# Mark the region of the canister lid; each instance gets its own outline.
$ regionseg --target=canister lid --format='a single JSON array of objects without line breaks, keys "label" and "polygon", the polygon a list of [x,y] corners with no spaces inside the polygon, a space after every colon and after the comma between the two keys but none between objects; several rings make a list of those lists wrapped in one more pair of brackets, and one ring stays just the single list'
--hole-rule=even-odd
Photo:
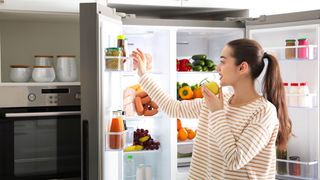
[{"label": "canister lid", "polygon": [[299,38],[298,41],[304,40],[308,39],[305,37],[301,37],[303,38]]},{"label": "canister lid", "polygon": [[293,39],[288,39],[284,41],[288,42],[295,42],[297,40]]},{"label": "canister lid", "polygon": [[308,84],[306,82],[302,82],[298,85],[302,86],[306,86]]},{"label": "canister lid", "polygon": [[108,48],[105,48],[105,50],[110,51],[122,51],[122,47],[112,47]]},{"label": "canister lid", "polygon": [[117,39],[124,40],[126,39],[125,35],[119,35],[118,34]]},{"label": "canister lid", "polygon": [[74,55],[57,55],[57,58],[62,57],[77,57]]},{"label": "canister lid", "polygon": [[50,55],[34,55],[34,57],[43,57],[54,58],[54,56]]},{"label": "canister lid", "polygon": [[52,68],[52,66],[33,66],[33,68]]},{"label": "canister lid", "polygon": [[11,68],[29,68],[31,66],[27,65],[10,65]]}]

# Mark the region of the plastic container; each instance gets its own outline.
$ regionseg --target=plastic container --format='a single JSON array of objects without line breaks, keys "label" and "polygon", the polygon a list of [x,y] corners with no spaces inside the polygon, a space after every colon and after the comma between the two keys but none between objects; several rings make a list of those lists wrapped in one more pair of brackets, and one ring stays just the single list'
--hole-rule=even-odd
[{"label": "plastic container", "polygon": [[135,167],[135,162],[133,156],[134,155],[128,155],[125,162],[125,170],[126,168],[125,175],[125,180],[135,180],[136,177],[135,172],[136,174],[135,170],[136,172]]},{"label": "plastic container", "polygon": [[296,45],[295,42],[297,40],[293,39],[289,39],[287,40],[286,41],[286,47],[290,47],[291,48],[287,48],[285,50],[285,58],[288,59],[292,59],[296,58],[296,49],[297,48],[293,47],[292,48],[289,46],[294,46]]},{"label": "plastic container", "polygon": [[299,88],[298,93],[299,91],[298,101],[298,105],[301,107],[312,107],[313,102],[312,101],[312,96],[310,94],[309,89],[306,82],[303,82],[299,84]]},{"label": "plastic container", "polygon": [[145,180],[145,169],[144,164],[139,164],[136,170],[136,180]]},{"label": "plastic container", "polygon": [[290,83],[289,93],[288,96],[289,96],[288,99],[288,105],[291,106],[299,106],[298,100],[299,90],[299,84],[297,83]]},{"label": "plastic container", "polygon": [[309,55],[308,46],[307,48],[308,44],[309,46],[307,38],[302,38],[298,39],[298,45],[301,46],[307,46],[305,47],[298,47],[298,58],[301,59],[308,59]]},{"label": "plastic container", "polygon": [[108,144],[109,149],[117,150],[121,150],[124,148],[125,142],[125,133],[124,124],[122,116],[122,111],[120,110],[116,111],[113,111],[112,114],[112,119],[110,129],[108,134],[106,135],[109,137],[107,137],[109,141],[105,144]]}]

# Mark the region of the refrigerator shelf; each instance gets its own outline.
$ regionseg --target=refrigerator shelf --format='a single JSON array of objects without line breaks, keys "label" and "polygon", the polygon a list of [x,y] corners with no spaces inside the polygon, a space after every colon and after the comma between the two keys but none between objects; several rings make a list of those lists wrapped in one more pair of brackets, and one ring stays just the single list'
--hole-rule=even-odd
[{"label": "refrigerator shelf", "polygon": [[190,145],[194,144],[194,141],[192,140],[187,140],[185,141],[178,141],[177,143],[178,147],[180,145]]},{"label": "refrigerator shelf", "polygon": [[142,154],[149,153],[147,154],[152,153],[157,153],[161,152],[161,148],[157,149],[159,150],[145,150],[137,151],[123,152],[124,155],[133,154]]},{"label": "refrigerator shelf", "polygon": [[305,59],[297,58],[291,59],[279,58],[279,62],[292,62],[290,63],[295,62],[301,62],[316,61],[317,59],[318,58],[309,59]]},{"label": "refrigerator shelf", "polygon": [[179,71],[178,70],[177,75],[206,75],[210,74],[210,75],[214,74],[218,74],[219,73],[215,70],[213,71],[204,71],[206,72],[202,71]]},{"label": "refrigerator shelf", "polygon": [[127,121],[139,121],[149,119],[154,119],[159,117],[160,115],[159,111],[156,115],[152,116],[131,116],[125,117],[123,118]]},{"label": "refrigerator shelf", "polygon": [[297,46],[285,46],[271,47],[267,47],[263,48],[267,51],[270,50],[278,50],[285,49],[300,48],[316,48],[319,46],[317,45],[299,45]]}]

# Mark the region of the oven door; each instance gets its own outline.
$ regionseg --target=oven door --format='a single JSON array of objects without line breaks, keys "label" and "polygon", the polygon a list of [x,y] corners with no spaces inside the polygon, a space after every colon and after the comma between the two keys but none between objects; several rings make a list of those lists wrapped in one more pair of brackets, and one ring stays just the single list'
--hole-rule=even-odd
[{"label": "oven door", "polygon": [[80,107],[58,107],[34,108],[15,108],[1,109],[0,128],[0,179],[7,180],[30,179],[34,180],[39,179],[60,179],[77,177],[81,177],[81,138],[80,115]]}]

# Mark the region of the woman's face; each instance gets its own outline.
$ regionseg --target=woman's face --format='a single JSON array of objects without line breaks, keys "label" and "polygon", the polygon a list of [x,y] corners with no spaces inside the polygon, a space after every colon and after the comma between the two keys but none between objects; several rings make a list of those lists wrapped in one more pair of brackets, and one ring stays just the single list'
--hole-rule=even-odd
[{"label": "woman's face", "polygon": [[217,70],[220,76],[220,85],[223,86],[232,86],[238,81],[239,77],[239,66],[236,66],[235,63],[235,59],[236,58],[232,57],[232,50],[229,46],[225,46],[222,51],[221,54],[220,58],[220,62],[217,67]]}]

